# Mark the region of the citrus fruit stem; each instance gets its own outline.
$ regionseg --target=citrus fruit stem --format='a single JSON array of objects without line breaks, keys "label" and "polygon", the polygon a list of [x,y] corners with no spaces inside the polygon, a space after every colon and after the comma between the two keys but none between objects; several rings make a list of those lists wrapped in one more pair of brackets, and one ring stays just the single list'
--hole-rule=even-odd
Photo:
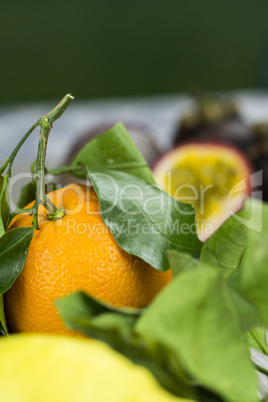
[{"label": "citrus fruit stem", "polygon": [[61,219],[65,214],[64,208],[60,208],[62,209],[56,209],[58,210],[51,214],[48,214],[47,217],[49,220],[55,221]]},{"label": "citrus fruit stem", "polygon": [[[59,103],[56,107],[51,110],[48,114],[42,117],[35,123],[31,127],[19,142],[10,155],[5,161],[2,167],[0,167],[0,175],[7,169],[0,195],[0,202],[5,192],[8,180],[11,176],[11,172],[14,160],[18,152],[26,140],[34,130],[36,127],[40,126],[40,133],[37,158],[36,163],[36,172],[34,175],[34,179],[36,182],[36,198],[34,206],[28,210],[23,210],[23,212],[28,212],[32,215],[34,215],[33,222],[34,228],[38,229],[38,208],[41,203],[48,211],[48,219],[53,219],[51,220],[59,219],[64,216],[64,212],[62,209],[58,209],[48,198],[45,191],[45,161],[48,137],[53,124],[64,112],[74,98],[71,94],[67,94]],[[8,220],[10,222],[10,218],[22,212],[20,208],[11,214]]]},{"label": "citrus fruit stem", "polygon": [[36,172],[34,175],[34,179],[36,183],[36,197],[34,206],[35,212],[34,210],[33,226],[38,230],[38,208],[40,204],[44,206],[48,211],[50,217],[57,213],[58,209],[48,198],[46,194],[45,187],[45,162],[46,154],[48,139],[52,125],[47,116],[40,119],[40,134],[39,141],[37,158],[36,163]]},{"label": "citrus fruit stem", "polygon": [[55,108],[45,116],[39,120],[40,130],[40,134],[39,141],[37,158],[36,163],[36,172],[34,175],[34,179],[36,182],[36,196],[35,203],[33,207],[34,211],[33,226],[37,229],[39,228],[38,223],[38,208],[40,204],[46,208],[48,212],[48,219],[53,220],[61,219],[64,215],[64,209],[58,209],[51,200],[47,197],[45,189],[45,164],[46,154],[48,139],[52,126],[53,122],[59,118],[70,103],[74,98],[68,93]]}]

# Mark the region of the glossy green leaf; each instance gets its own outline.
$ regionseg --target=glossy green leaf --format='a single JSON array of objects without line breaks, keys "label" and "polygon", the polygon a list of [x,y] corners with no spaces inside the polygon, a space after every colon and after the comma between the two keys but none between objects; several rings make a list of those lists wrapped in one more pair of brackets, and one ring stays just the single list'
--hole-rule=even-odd
[{"label": "glossy green leaf", "polygon": [[[154,184],[155,182],[153,175],[147,163],[138,149],[122,123],[117,123],[114,127],[93,139],[78,153],[70,165],[75,169],[81,163],[92,168],[113,169],[123,171],[129,173],[142,179],[149,183]],[[85,178],[87,177],[86,171],[80,171],[71,173],[78,177]]]},{"label": "glossy green leaf", "polygon": [[173,276],[174,277],[186,270],[197,268],[200,266],[199,261],[194,258],[188,254],[176,251],[177,250],[168,250],[167,252],[169,263]]},{"label": "glossy green leaf", "polygon": [[98,197],[100,205],[102,218],[111,231],[120,247],[128,253],[139,257],[158,270],[165,271],[169,269],[169,265],[167,257],[167,250],[172,249],[199,256],[202,244],[197,237],[195,219],[196,212],[192,206],[178,201],[154,185],[150,185],[140,178],[119,171],[111,170],[103,172],[97,172],[89,171],[89,175]]},{"label": "glossy green leaf", "polygon": [[20,274],[24,266],[30,244],[33,234],[33,228],[16,228],[7,232],[1,237],[0,242],[0,295],[9,289]]},{"label": "glossy green leaf", "polygon": [[260,313],[266,323],[267,328],[268,326],[268,294],[267,290],[268,276],[268,241],[267,243],[268,235],[268,204],[259,202],[258,205],[258,211],[261,216],[262,214],[262,229],[258,231],[247,229],[247,249],[242,264],[240,281],[242,290],[247,298]]},{"label": "glossy green leaf", "polygon": [[257,377],[251,364],[249,355],[239,323],[236,311],[226,281],[217,270],[205,266],[200,269],[187,270],[176,277],[170,285],[162,291],[137,323],[135,330],[141,335],[147,336],[154,341],[166,345],[182,363],[184,368],[192,377],[196,383],[213,391],[228,402],[252,402],[257,401]]},{"label": "glossy green leaf", "polygon": [[[4,309],[4,305],[3,296],[2,294],[0,297],[0,336],[2,331],[3,332],[5,333],[1,335],[7,334],[8,332],[6,324]],[[2,326],[2,330],[1,332],[1,328]]]}]

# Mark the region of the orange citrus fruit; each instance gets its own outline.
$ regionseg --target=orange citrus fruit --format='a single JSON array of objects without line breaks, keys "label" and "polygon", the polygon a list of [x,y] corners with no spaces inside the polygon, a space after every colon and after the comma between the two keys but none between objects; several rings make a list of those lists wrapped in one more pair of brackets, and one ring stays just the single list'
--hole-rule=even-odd
[{"label": "orange citrus fruit", "polygon": [[203,241],[212,234],[228,217],[242,208],[244,199],[250,192],[250,181],[251,167],[246,157],[234,147],[224,143],[208,142],[196,142],[184,143],[162,157],[153,170],[157,183],[162,186],[164,190],[180,201],[192,204],[197,212],[197,227],[199,236]]},{"label": "orange citrus fruit", "polygon": [[[66,328],[53,303],[55,299],[82,290],[103,301],[115,306],[142,308],[148,305],[158,293],[172,278],[171,271],[160,272],[139,258],[127,253],[120,248],[109,229],[102,221],[99,204],[95,191],[91,188],[74,184],[52,192],[48,196],[58,208],[64,207],[65,216],[56,222],[47,219],[47,210],[40,205],[38,215],[40,230],[35,230],[22,273],[5,294],[5,307],[8,326],[13,332],[70,333]],[[27,213],[23,213],[16,216],[11,223],[9,229],[19,227],[29,227],[32,223],[32,217]],[[32,203],[25,208],[32,207]]]}]

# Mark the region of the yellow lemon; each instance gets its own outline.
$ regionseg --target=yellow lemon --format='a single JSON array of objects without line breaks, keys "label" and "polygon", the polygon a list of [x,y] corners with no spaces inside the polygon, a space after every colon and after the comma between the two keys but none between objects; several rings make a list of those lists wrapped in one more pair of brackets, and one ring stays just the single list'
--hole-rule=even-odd
[{"label": "yellow lemon", "polygon": [[97,402],[147,402],[151,401],[161,402],[184,401],[163,390],[149,371],[142,367],[134,364],[102,342],[90,339],[78,339],[65,336],[27,334],[11,335],[11,337],[0,339],[0,378],[1,400],[11,402],[84,402],[88,401]]}]

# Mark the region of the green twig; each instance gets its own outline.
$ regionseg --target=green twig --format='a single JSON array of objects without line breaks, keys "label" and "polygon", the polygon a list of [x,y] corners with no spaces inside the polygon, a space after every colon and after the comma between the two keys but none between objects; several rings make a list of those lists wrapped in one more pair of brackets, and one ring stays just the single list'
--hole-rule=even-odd
[{"label": "green twig", "polygon": [[13,217],[22,212],[28,212],[32,215],[34,215],[33,220],[33,227],[37,229],[39,228],[38,223],[38,211],[39,205],[43,205],[48,211],[48,219],[55,220],[62,218],[64,215],[64,209],[58,209],[54,204],[47,196],[45,190],[45,162],[48,138],[53,124],[64,112],[74,98],[71,94],[67,94],[54,109],[47,114],[39,119],[27,132],[17,145],[10,155],[5,161],[3,165],[0,169],[0,175],[7,169],[0,197],[0,203],[6,188],[7,182],[11,175],[11,171],[15,157],[23,144],[36,127],[40,126],[40,132],[37,159],[35,165],[32,165],[32,173],[35,169],[34,178],[36,182],[36,199],[33,207],[27,210],[17,210],[10,216]]},{"label": "green twig", "polygon": [[54,169],[50,169],[46,168],[46,173],[49,173],[53,175],[59,175],[67,173],[77,172],[80,171],[85,171],[86,173],[86,169],[85,168],[81,166],[82,167],[75,167],[75,168],[71,166],[62,166],[64,167]]},{"label": "green twig", "polygon": [[58,209],[51,200],[47,197],[45,189],[45,162],[48,139],[53,123],[60,117],[69,105],[74,98],[68,93],[55,108],[45,116],[39,120],[40,130],[39,144],[38,149],[38,153],[36,163],[36,172],[34,176],[36,183],[36,196],[35,203],[33,207],[35,209],[33,221],[33,226],[37,229],[39,228],[38,223],[38,209],[39,205],[43,205],[48,211],[48,219],[53,220],[61,219],[64,215],[64,209]]}]

